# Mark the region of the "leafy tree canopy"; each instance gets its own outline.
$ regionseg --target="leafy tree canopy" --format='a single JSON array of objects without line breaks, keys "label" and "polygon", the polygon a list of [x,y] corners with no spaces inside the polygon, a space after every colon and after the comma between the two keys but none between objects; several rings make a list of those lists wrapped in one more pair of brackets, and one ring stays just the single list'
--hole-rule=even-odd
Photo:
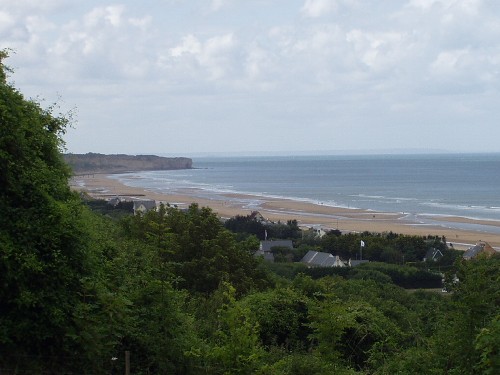
[{"label": "leafy tree canopy", "polygon": [[53,108],[45,109],[35,102],[27,99],[6,81],[8,71],[2,61],[8,56],[7,51],[0,51],[0,58],[0,275],[0,343],[4,357],[14,353],[21,354],[27,352],[46,355],[70,350],[71,344],[66,335],[66,330],[72,323],[72,314],[78,302],[81,289],[81,279],[89,270],[85,251],[86,241],[82,234],[81,207],[79,200],[70,190],[67,182],[70,172],[62,159],[60,152],[64,144],[62,138],[69,121],[66,117],[54,115]]}]

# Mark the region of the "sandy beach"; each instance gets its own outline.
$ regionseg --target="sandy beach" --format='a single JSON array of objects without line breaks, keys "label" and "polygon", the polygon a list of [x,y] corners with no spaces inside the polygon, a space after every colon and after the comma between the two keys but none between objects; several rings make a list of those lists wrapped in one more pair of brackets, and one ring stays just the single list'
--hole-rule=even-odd
[{"label": "sandy beach", "polygon": [[[108,199],[117,196],[145,199],[152,199],[158,202],[169,203],[182,208],[194,203],[211,208],[219,217],[228,218],[237,215],[247,215],[253,211],[258,211],[266,218],[273,221],[285,221],[293,219],[297,220],[300,226],[317,226],[327,229],[338,229],[344,232],[390,232],[412,235],[434,235],[445,236],[450,243],[457,249],[465,249],[479,241],[485,241],[495,248],[500,249],[500,221],[478,220],[462,217],[413,215],[402,213],[388,213],[328,206],[292,200],[271,198],[239,194],[211,194],[194,189],[185,189],[174,194],[167,194],[150,191],[139,188],[126,186],[119,181],[104,174],[96,174],[85,176],[75,177],[70,182],[71,187],[78,191],[84,191],[96,198]],[[491,229],[491,231],[449,228],[452,223],[483,225]]]}]

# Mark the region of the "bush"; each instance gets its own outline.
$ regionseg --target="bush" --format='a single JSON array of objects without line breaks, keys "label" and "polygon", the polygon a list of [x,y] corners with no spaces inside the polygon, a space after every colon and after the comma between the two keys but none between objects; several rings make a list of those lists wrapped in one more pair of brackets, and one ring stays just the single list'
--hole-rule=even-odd
[{"label": "bush", "polygon": [[377,271],[390,277],[393,283],[404,288],[440,288],[442,285],[442,279],[441,275],[418,269],[414,267],[382,263],[374,262],[366,263],[359,266],[359,272],[364,271]]}]

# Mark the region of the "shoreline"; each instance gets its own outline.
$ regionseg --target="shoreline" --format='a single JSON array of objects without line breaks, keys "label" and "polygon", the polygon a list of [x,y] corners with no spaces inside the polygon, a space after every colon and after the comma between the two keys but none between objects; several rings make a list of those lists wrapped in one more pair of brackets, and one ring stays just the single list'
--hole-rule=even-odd
[{"label": "shoreline", "polygon": [[[182,209],[192,203],[211,208],[220,218],[229,218],[238,215],[247,215],[254,211],[259,211],[267,220],[276,221],[296,220],[303,227],[321,227],[325,229],[338,229],[344,232],[375,232],[379,233],[390,232],[401,234],[425,236],[430,235],[444,236],[458,250],[464,250],[480,241],[485,241],[495,248],[500,249],[500,221],[488,220],[478,220],[466,217],[382,212],[352,208],[338,207],[282,198],[273,198],[255,195],[232,193],[209,192],[193,188],[184,189],[173,193],[157,192],[138,187],[126,186],[118,180],[110,177],[110,174],[93,174],[86,177],[76,176],[70,180],[70,187],[74,190],[84,192],[95,198],[108,199],[116,196],[147,199],[178,206]],[[484,228],[492,231],[457,228],[456,226]]]}]

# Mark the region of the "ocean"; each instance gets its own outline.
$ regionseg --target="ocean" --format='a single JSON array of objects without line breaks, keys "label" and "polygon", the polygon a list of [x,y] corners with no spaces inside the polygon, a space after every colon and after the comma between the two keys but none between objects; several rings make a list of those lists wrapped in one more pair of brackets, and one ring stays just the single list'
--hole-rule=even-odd
[{"label": "ocean", "polygon": [[[500,221],[500,154],[438,154],[434,155],[373,155],[351,156],[289,156],[257,157],[228,157],[194,158],[192,170],[152,171],[122,174],[113,176],[127,185],[142,187],[153,191],[174,193],[192,189],[193,195],[228,200],[224,193],[246,193],[262,197],[278,197],[327,205],[387,212],[398,212],[417,215],[460,216],[470,218]],[[253,204],[258,207],[258,200],[245,202],[249,207]]]}]

